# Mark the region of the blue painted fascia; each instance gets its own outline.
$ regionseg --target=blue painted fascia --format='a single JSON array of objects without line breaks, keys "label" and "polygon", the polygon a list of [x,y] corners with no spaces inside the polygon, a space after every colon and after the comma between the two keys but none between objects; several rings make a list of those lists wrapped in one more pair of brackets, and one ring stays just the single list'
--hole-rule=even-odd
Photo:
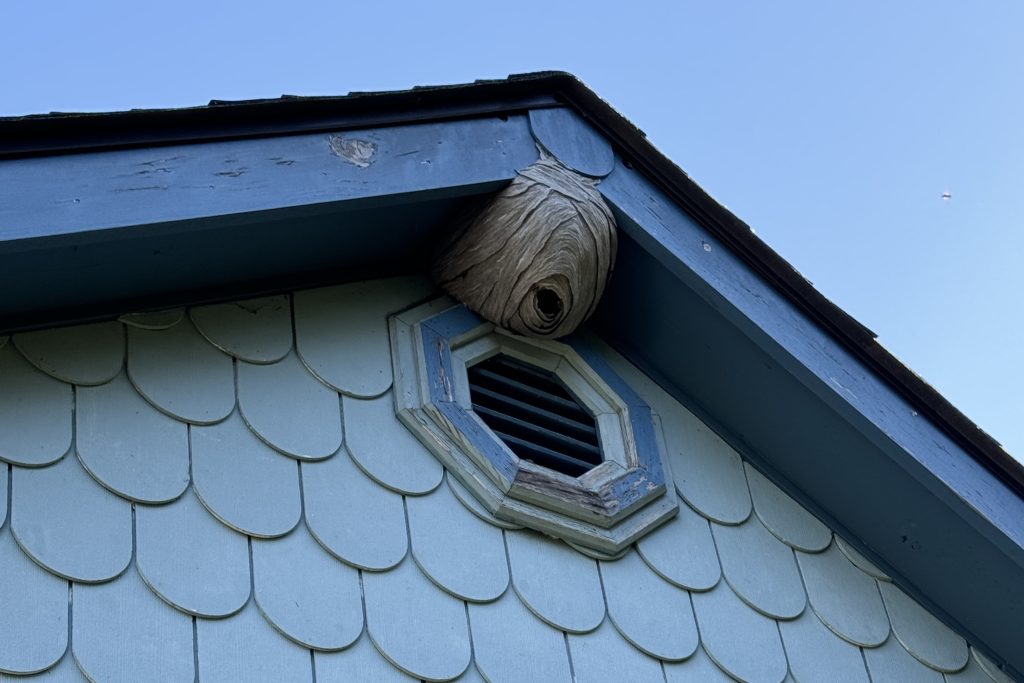
[{"label": "blue painted fascia", "polygon": [[525,114],[349,131],[14,159],[0,162],[0,288],[18,295],[0,298],[0,331],[111,317],[124,310],[173,306],[191,300],[217,300],[360,277],[384,276],[417,266],[429,255],[437,231],[466,201],[495,192],[539,156]]},{"label": "blue painted fascia", "polygon": [[616,273],[597,320],[601,334],[790,493],[892,574],[909,593],[971,638],[1021,670],[1024,660],[1013,644],[1024,641],[1024,589],[1024,498],[992,471],[981,464],[838,341],[751,268],[651,181],[620,162],[598,187],[616,215],[622,238]]}]

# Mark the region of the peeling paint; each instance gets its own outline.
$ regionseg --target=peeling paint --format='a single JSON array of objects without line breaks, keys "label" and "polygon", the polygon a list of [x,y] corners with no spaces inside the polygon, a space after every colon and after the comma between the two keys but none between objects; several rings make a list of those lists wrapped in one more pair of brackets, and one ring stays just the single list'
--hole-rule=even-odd
[{"label": "peeling paint", "polygon": [[356,138],[350,138],[339,135],[330,135],[329,140],[329,146],[334,154],[345,161],[361,168],[366,168],[371,165],[378,149],[377,144],[368,140]]}]

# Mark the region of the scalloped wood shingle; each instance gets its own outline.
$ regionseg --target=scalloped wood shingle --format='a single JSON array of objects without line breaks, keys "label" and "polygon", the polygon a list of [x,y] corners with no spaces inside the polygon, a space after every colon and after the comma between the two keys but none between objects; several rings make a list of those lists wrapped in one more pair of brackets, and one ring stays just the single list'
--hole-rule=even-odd
[{"label": "scalloped wood shingle", "polygon": [[241,414],[256,435],[267,444],[287,455],[303,460],[318,460],[328,458],[340,448],[342,441],[342,429],[339,397],[335,392],[315,380],[292,352],[273,364],[260,365],[238,362],[238,403]]},{"label": "scalloped wood shingle", "polygon": [[570,683],[572,679],[563,633],[540,620],[525,607],[511,590],[496,601],[484,604],[475,603],[468,605],[476,665],[490,683],[517,683],[521,681],[545,681]]},{"label": "scalloped wood shingle", "polygon": [[260,614],[254,602],[249,601],[241,611],[230,619],[196,619],[198,673],[200,681],[273,681],[277,683],[313,683],[313,667],[309,651],[289,640],[275,630]]},{"label": "scalloped wood shingle", "polygon": [[82,467],[77,457],[69,454],[56,463],[44,468],[13,468],[11,499],[11,528],[22,549],[39,564],[59,576],[83,582],[100,582],[109,580],[120,574],[128,565],[132,555],[132,516],[130,504],[109,492],[93,480]]},{"label": "scalloped wood shingle", "polygon": [[417,564],[432,581],[453,595],[469,601],[486,602],[498,598],[509,585],[508,564],[501,530],[477,518],[457,501],[447,486],[442,486],[426,496],[410,496],[406,500],[412,555]]},{"label": "scalloped wood shingle", "polygon": [[[44,410],[58,427],[72,424],[72,391],[78,392],[78,456],[72,448],[47,467],[0,466],[0,670],[16,650],[34,667],[54,666],[28,680],[85,681],[70,652],[61,656],[71,622],[75,653],[94,678],[188,679],[197,652],[202,680],[267,679],[318,681],[413,681],[399,666],[431,679],[453,678],[461,683],[502,680],[565,680],[570,660],[577,680],[725,681],[722,667],[751,680],[865,680],[865,667],[853,638],[872,641],[863,651],[876,680],[943,680],[938,668],[967,667],[944,676],[948,683],[1006,683],[1005,673],[976,653],[965,659],[963,643],[892,585],[877,586],[881,573],[830,532],[722,444],[674,459],[675,477],[702,481],[674,518],[616,560],[594,561],[575,549],[497,519],[424,452],[410,449],[406,429],[394,419],[387,386],[376,399],[343,398],[310,374],[293,349],[274,362],[232,361],[193,331],[185,343],[239,367],[248,425],[237,410],[214,424],[198,426],[150,406],[122,376],[91,388],[72,389],[21,359],[18,340],[0,351],[37,385],[67,397]],[[688,412],[607,348],[619,373],[667,415],[670,448],[713,440]],[[124,496],[145,500],[168,465],[188,484],[188,444],[179,436],[190,432],[192,489],[167,505],[136,504],[136,567],[132,566],[132,511]],[[202,370],[203,361],[160,342],[143,365],[171,357],[181,373],[166,372],[169,386]],[[335,348],[345,367],[373,375],[374,355],[361,356],[360,331],[335,328],[354,345]],[[265,334],[234,323],[227,337],[205,329],[206,336],[240,357],[249,332],[255,345]],[[811,608],[790,619],[799,607],[791,547],[796,549]],[[199,648],[193,653],[190,611],[228,616],[195,620]],[[150,324],[174,335],[173,326],[193,323],[155,317]],[[359,463],[341,443],[343,401],[349,441]],[[53,637],[26,643],[19,628]],[[370,347],[387,338],[374,332],[361,339]],[[758,609],[787,618],[770,619],[735,595],[734,589]],[[365,323],[384,330],[382,312]],[[70,597],[64,575],[79,578]],[[136,634],[151,645],[131,651]],[[281,310],[274,327],[284,340]],[[117,367],[115,347],[105,371]]]},{"label": "scalloped wood shingle", "polygon": [[235,403],[234,375],[231,358],[208,343],[198,332],[190,320],[185,319],[172,326],[162,330],[151,330],[128,327],[127,374],[141,394],[156,407],[176,419],[197,424],[211,424],[224,418],[233,410]]},{"label": "scalloped wood shingle", "polygon": [[408,552],[408,536],[402,498],[372,481],[357,468],[346,453],[342,452],[324,462],[302,463],[302,479],[304,483],[305,521],[311,533],[321,545],[338,558],[355,567],[372,571],[387,570],[399,564]]},{"label": "scalloped wood shingle", "polygon": [[63,456],[71,446],[72,432],[72,388],[32,366],[11,344],[0,348],[0,459],[17,465],[40,466],[55,462]]},{"label": "scalloped wood shingle", "polygon": [[267,538],[285,535],[299,523],[301,515],[301,501],[298,466],[296,461],[277,452],[256,437],[236,412],[219,424],[204,427],[196,426],[191,429],[192,459],[192,475],[195,493],[204,506],[223,523],[238,531],[257,537]]},{"label": "scalloped wood shingle", "polygon": [[254,597],[260,610],[276,629],[300,645],[323,650],[337,650],[350,646],[363,630],[363,613],[358,571],[343,564],[324,551],[309,534],[304,525],[300,525],[284,538],[271,540],[252,539]]},{"label": "scalloped wood shingle", "polygon": [[462,674],[470,664],[470,646],[466,610],[463,602],[450,596],[424,577],[409,558],[394,569],[381,573],[364,572],[363,580],[367,619],[367,631],[375,646],[394,664],[411,675],[430,681],[448,680]]},{"label": "scalloped wood shingle", "polygon": [[889,635],[890,625],[875,580],[855,567],[834,545],[821,553],[811,554],[797,552],[798,561],[803,577],[810,605],[825,625],[838,635],[855,644],[873,648],[884,642]]},{"label": "scalloped wood shingle", "polygon": [[0,565],[3,569],[0,592],[0,672],[20,674],[38,672],[50,667],[62,657],[68,645],[68,583],[54,576],[35,564],[21,552],[7,528],[0,527]]},{"label": "scalloped wood shingle", "polygon": [[794,618],[802,612],[806,604],[806,595],[792,550],[767,530],[755,515],[738,526],[728,526],[712,523],[712,529],[725,578],[738,596],[757,610],[771,617],[782,619]]},{"label": "scalloped wood shingle", "polygon": [[76,444],[81,462],[94,478],[109,489],[130,500],[148,503],[160,503],[172,501],[184,492],[190,481],[188,426],[155,409],[138,394],[125,375],[121,374],[105,385],[77,389]]},{"label": "scalloped wood shingle", "polygon": [[68,383],[87,386],[98,385],[109,381],[119,374],[124,364],[125,350],[125,332],[122,324],[115,322],[102,322],[90,324],[42,330],[20,334],[14,337],[14,344],[33,365],[55,378]]},{"label": "scalloped wood shingle", "polygon": [[180,610],[196,616],[221,617],[233,614],[243,608],[250,595],[250,579],[249,556],[246,538],[223,525],[210,515],[191,491],[174,502],[160,506],[138,505],[136,509],[137,537],[137,566],[144,581],[163,599]]},{"label": "scalloped wood shingle", "polygon": [[292,347],[291,307],[287,296],[273,296],[192,308],[188,314],[200,333],[212,344],[222,351],[242,360],[254,363],[273,363],[284,357]]},{"label": "scalloped wood shingle", "polygon": [[613,624],[628,641],[647,654],[668,661],[680,661],[691,656],[699,645],[697,629],[688,593],[665,581],[652,572],[634,551],[619,560],[599,563],[609,616]]},{"label": "scalloped wood shingle", "polygon": [[596,561],[586,557],[561,542],[543,536],[533,531],[505,531],[513,587],[528,608],[544,621],[569,633],[585,633],[598,628],[605,616],[605,603]]},{"label": "scalloped wood shingle", "polygon": [[93,585],[75,584],[74,589],[74,612],[72,640],[75,660],[94,681],[165,681],[169,683],[194,681],[195,675],[193,660],[193,632],[191,618],[160,600],[143,582],[134,568],[130,567],[123,575],[111,582]]}]

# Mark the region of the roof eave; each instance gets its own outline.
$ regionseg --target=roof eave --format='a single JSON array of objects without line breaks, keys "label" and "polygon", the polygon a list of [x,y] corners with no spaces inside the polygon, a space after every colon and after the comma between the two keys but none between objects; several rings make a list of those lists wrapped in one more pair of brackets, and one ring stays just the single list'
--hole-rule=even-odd
[{"label": "roof eave", "polygon": [[[67,115],[0,120],[0,196],[0,256],[36,286],[23,287],[47,313],[5,318],[8,328],[69,322],[134,305],[166,305],[231,298],[386,272],[416,263],[429,248],[431,234],[446,211],[499,187],[537,156],[526,113],[566,105],[610,141],[619,160],[601,190],[619,214],[627,241],[599,323],[608,339],[785,485],[787,478],[811,493],[829,473],[787,458],[779,443],[760,448],[771,425],[750,423],[750,435],[728,415],[743,397],[742,377],[723,388],[710,371],[728,374],[726,345],[746,355],[752,371],[781,370],[777,387],[761,385],[760,405],[746,404],[746,418],[764,406],[775,388],[801,392],[801,408],[842,419],[852,441],[887,457],[892,488],[912,489],[923,505],[938,505],[963,536],[990,554],[998,547],[1001,576],[1024,580],[1024,533],[1012,515],[1024,501],[1024,469],[992,440],[877,343],[871,333],[833,304],[646,140],[643,134],[577,80],[565,74],[539,74],[497,82],[338,98],[223,104],[179,112],[131,112],[114,115]],[[708,322],[720,321],[718,364],[701,367],[700,347],[680,362],[678,346],[658,348],[659,325],[629,298],[654,288],[655,277],[663,284],[652,296],[666,311],[685,303]],[[948,570],[929,560],[939,548],[914,556],[889,547],[889,558],[927,593],[950,592],[971,567],[969,559]],[[914,433],[895,434],[868,403],[829,384],[830,369],[856,374],[893,415],[916,415]],[[842,515],[805,495],[800,498],[835,526],[865,540],[866,550],[883,547],[894,530],[857,528],[858,501],[846,501]],[[350,131],[393,151],[364,169],[339,157],[329,141]],[[986,615],[955,600],[950,607],[916,593],[959,622],[953,606],[967,611],[981,642],[1000,640],[998,621],[984,634]],[[65,297],[77,287],[77,273],[98,273],[100,304],[86,310]],[[473,161],[431,168],[430,149],[453,144]],[[687,395],[688,373],[704,372],[703,385]],[[85,181],[73,188],[60,174],[69,166]],[[771,316],[800,322],[789,331],[775,327]],[[653,207],[629,204],[639,194],[657,205]],[[817,364],[807,353],[817,350],[832,360]],[[672,311],[673,326],[688,323],[682,311]],[[751,287],[747,293],[734,290],[739,278]],[[852,447],[841,465],[857,464]],[[757,306],[771,301],[766,318]],[[704,240],[709,250],[689,251]]]},{"label": "roof eave", "polygon": [[516,113],[567,104],[611,141],[625,160],[634,165],[813,320],[836,337],[969,452],[1019,492],[1024,493],[1024,466],[1007,453],[1000,444],[876,341],[874,334],[826,297],[752,231],[749,226],[712,197],[648,140],[645,134],[570,73],[560,72],[535,72],[469,84],[417,87],[409,90],[377,93],[351,93],[345,96],[301,97],[214,103],[201,107],[104,113],[53,114],[0,119],[0,160],[51,155],[333,131]]}]

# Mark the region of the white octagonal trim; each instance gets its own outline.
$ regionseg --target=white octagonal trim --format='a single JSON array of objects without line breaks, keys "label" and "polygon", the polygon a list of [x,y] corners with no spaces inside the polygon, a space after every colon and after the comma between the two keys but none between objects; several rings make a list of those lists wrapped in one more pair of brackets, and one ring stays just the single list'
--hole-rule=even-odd
[{"label": "white octagonal trim", "polygon": [[[465,487],[496,517],[527,526],[601,553],[614,554],[677,513],[677,502],[671,486],[666,484],[667,460],[650,407],[625,383],[579,333],[568,338],[565,343],[519,337],[487,323],[463,306],[443,297],[391,317],[390,324],[397,416]],[[553,373],[592,414],[597,425],[603,462],[575,478],[516,456],[473,410],[466,369],[499,353]]]}]

